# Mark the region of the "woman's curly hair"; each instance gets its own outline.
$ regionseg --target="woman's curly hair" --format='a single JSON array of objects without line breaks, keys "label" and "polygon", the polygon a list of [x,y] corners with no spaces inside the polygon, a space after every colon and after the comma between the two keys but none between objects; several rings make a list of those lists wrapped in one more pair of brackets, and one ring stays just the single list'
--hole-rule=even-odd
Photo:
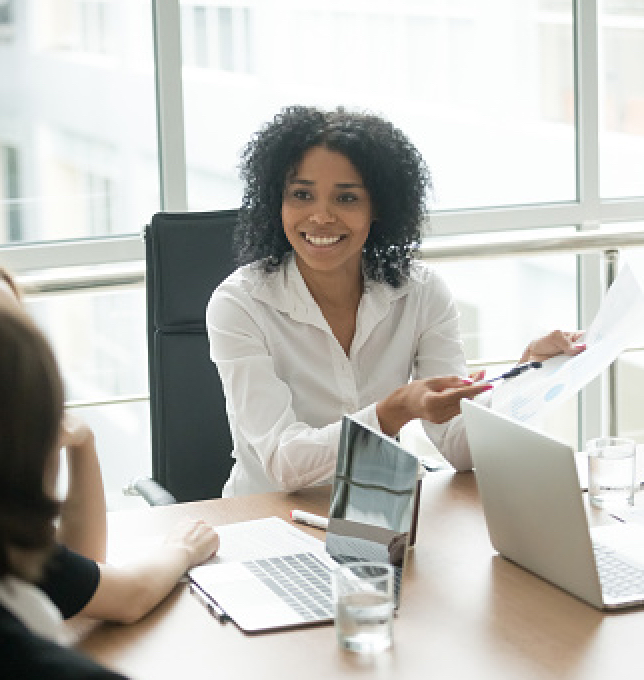
[{"label": "woman's curly hair", "polygon": [[293,106],[282,109],[273,119],[258,130],[241,153],[240,174],[245,186],[235,240],[238,265],[261,260],[265,271],[270,272],[279,268],[285,256],[292,248],[284,233],[281,216],[282,201],[286,183],[305,153],[314,146],[321,146],[344,155],[353,165],[361,176],[372,203],[375,218],[363,250],[363,265],[366,278],[398,287],[408,275],[413,253],[418,247],[421,235],[421,223],[425,213],[426,190],[432,185],[429,172],[419,152],[401,131],[383,118],[370,113],[350,111],[341,107],[331,111],[324,111],[313,107]]}]

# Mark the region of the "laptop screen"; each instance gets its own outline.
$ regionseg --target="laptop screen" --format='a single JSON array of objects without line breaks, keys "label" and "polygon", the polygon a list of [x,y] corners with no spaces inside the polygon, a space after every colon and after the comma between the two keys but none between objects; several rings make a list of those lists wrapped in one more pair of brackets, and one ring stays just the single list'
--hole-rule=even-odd
[{"label": "laptop screen", "polygon": [[390,563],[402,571],[411,528],[418,474],[418,459],[405,450],[394,440],[346,416],[343,419],[335,476],[331,494],[329,521],[326,537],[326,548],[331,557],[339,562],[367,560]]}]

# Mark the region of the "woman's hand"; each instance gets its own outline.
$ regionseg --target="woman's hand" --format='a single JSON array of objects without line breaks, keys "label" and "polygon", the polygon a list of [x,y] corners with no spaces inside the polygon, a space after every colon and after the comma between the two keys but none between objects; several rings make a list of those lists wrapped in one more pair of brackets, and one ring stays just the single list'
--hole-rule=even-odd
[{"label": "woman's hand", "polygon": [[560,354],[570,355],[570,356],[578,354],[586,349],[586,344],[578,342],[584,331],[564,332],[559,330],[555,330],[548,334],[531,342],[524,351],[518,363],[523,363],[529,361],[542,361]]},{"label": "woman's hand", "polygon": [[65,411],[61,426],[59,445],[61,448],[65,447],[70,455],[89,447],[93,450],[95,444],[93,431],[86,423],[76,416]]},{"label": "woman's hand", "polygon": [[407,423],[418,418],[438,424],[446,422],[460,413],[460,401],[464,398],[471,398],[493,387],[488,384],[472,384],[472,380],[459,378],[455,376],[440,377],[413,381],[395,391],[385,399],[377,404],[376,409],[382,431],[386,434],[393,436]]},{"label": "woman's hand", "polygon": [[201,520],[191,520],[177,524],[167,536],[165,540],[166,545],[176,547],[185,552],[187,556],[186,568],[192,568],[214,556],[219,548],[220,541],[219,536],[212,526]]}]

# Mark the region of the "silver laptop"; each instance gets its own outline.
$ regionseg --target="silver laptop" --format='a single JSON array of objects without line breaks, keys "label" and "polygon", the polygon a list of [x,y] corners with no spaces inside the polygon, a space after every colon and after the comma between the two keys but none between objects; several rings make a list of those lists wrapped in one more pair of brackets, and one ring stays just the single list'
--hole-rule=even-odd
[{"label": "silver laptop", "polygon": [[[329,572],[341,562],[362,560],[392,563],[395,570],[395,599],[398,606],[414,511],[419,465],[417,458],[406,451],[394,440],[346,416],[343,420],[335,475],[332,487],[328,528],[324,544],[278,518],[270,518],[220,527],[221,548],[215,560],[189,571],[191,582],[199,595],[208,598],[220,618],[229,617],[245,632],[256,632],[333,621]],[[249,550],[262,553],[250,558]]]},{"label": "silver laptop", "polygon": [[477,482],[491,543],[501,555],[599,609],[623,608],[644,603],[644,526],[632,524],[610,525],[589,529],[572,448],[524,424],[497,413],[471,400],[462,400],[461,406]]}]

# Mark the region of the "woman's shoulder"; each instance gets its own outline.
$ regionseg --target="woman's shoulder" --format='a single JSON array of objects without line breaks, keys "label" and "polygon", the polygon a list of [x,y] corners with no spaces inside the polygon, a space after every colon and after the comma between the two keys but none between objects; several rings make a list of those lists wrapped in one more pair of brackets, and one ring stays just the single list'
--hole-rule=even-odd
[{"label": "woman's shoulder", "polygon": [[265,272],[261,262],[253,262],[253,263],[241,266],[234,271],[214,289],[211,299],[211,304],[216,303],[219,298],[243,300],[252,297],[253,292],[264,285],[266,277],[271,275]]},{"label": "woman's shoulder", "polygon": [[447,292],[447,287],[444,280],[435,267],[428,263],[421,260],[413,260],[411,264],[407,283],[411,289],[421,292],[433,294]]},{"label": "woman's shoulder", "polygon": [[235,314],[234,309],[242,310],[246,313],[252,313],[256,308],[256,303],[263,301],[274,305],[281,296],[281,292],[285,287],[284,283],[283,264],[274,271],[267,272],[262,261],[258,261],[240,267],[227,277],[214,291],[208,303],[207,316],[227,314]]},{"label": "woman's shoulder", "polygon": [[415,259],[411,262],[408,281],[413,284],[425,284],[433,281],[436,279],[437,275],[436,269],[426,262],[418,259]]},{"label": "woman's shoulder", "polygon": [[61,646],[54,642],[34,634],[18,619],[0,604],[0,658],[2,658],[2,669],[7,678],[38,678],[44,680],[52,680],[81,678],[86,679],[123,680],[123,676],[107,670],[72,649]]},{"label": "woman's shoulder", "polygon": [[241,266],[236,269],[216,287],[215,292],[222,290],[228,291],[237,290],[247,292],[252,291],[256,286],[260,285],[266,274],[261,261],[257,261],[252,263]]}]

